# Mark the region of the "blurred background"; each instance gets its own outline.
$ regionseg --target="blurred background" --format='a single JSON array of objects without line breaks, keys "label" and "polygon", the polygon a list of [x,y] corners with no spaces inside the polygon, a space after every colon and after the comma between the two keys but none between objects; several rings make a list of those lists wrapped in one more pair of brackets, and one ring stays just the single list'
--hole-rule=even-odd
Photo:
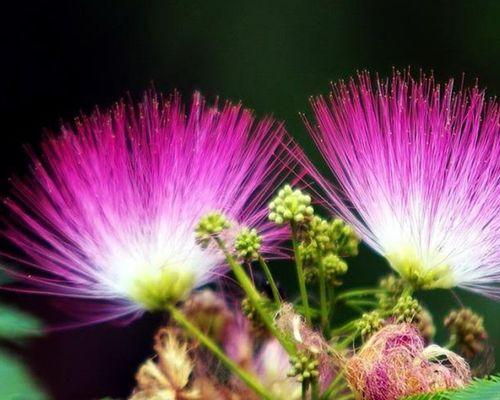
[{"label": "blurred background", "polygon": [[[466,1],[366,1],[346,0],[202,1],[106,0],[54,1],[47,2],[19,1],[4,7],[4,22],[0,25],[2,45],[1,105],[0,186],[2,197],[9,192],[9,176],[27,171],[27,160],[23,145],[37,143],[45,130],[56,131],[61,121],[70,121],[80,112],[90,112],[96,104],[104,107],[129,94],[136,98],[153,84],[158,91],[167,92],[177,88],[187,99],[197,89],[213,100],[216,96],[243,102],[260,116],[271,113],[285,122],[289,132],[299,141],[314,160],[320,162],[298,116],[298,112],[308,112],[309,95],[329,92],[329,82],[348,77],[363,68],[387,76],[393,68],[433,71],[440,81],[452,77],[473,83],[477,77],[490,96],[500,95],[500,2],[496,0]],[[152,335],[162,318],[155,316],[147,316],[125,328],[108,324],[69,330],[51,329],[47,335],[22,343],[0,341],[2,349],[26,364],[51,399],[96,399],[104,396],[123,397],[130,393],[138,365],[152,353]],[[500,324],[498,303],[461,292],[440,291],[422,294],[421,299],[435,311],[437,325],[441,326],[442,315],[462,301],[486,316],[486,324],[500,361]],[[0,293],[2,303],[32,313],[43,321],[64,321],[59,306],[49,299]],[[388,271],[385,262],[363,248],[360,257],[354,260],[346,280],[352,284],[369,284]],[[286,280],[288,264],[277,266],[284,288],[289,293],[295,292],[295,282]],[[19,316],[19,324],[37,324]]]}]

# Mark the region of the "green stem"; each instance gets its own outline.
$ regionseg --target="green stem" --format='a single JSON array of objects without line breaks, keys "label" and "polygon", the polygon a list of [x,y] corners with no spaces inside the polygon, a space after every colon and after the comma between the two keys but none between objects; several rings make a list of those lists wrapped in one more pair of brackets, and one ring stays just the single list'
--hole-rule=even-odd
[{"label": "green stem", "polygon": [[296,355],[296,348],[276,326],[272,318],[268,313],[263,306],[263,299],[242,267],[227,250],[224,243],[220,238],[216,237],[215,239],[225,256],[227,261],[240,285],[258,314],[261,320],[269,331],[280,343],[287,352],[291,355]]},{"label": "green stem", "polygon": [[298,281],[301,299],[304,308],[304,312],[306,320],[310,325],[311,319],[307,291],[305,281],[303,269],[302,259],[299,246],[297,235],[297,228],[296,224],[292,220],[291,225],[292,237],[292,241],[294,252],[297,271]]},{"label": "green stem", "polygon": [[331,330],[331,336],[336,336],[350,332],[354,329],[356,329],[357,323],[360,319],[355,319],[346,323],[342,326]]},{"label": "green stem", "polygon": [[358,333],[357,329],[356,331],[343,340],[344,341],[339,342],[337,346],[336,347],[337,350],[342,350],[344,349],[355,340],[358,334]]},{"label": "green stem", "polygon": [[307,400],[307,384],[304,382],[302,382],[302,386],[301,399],[303,400]]},{"label": "green stem", "polygon": [[279,292],[277,286],[270,270],[266,262],[263,257],[259,254],[258,260],[262,269],[271,288],[274,300],[277,306],[280,307],[281,303],[281,300]]},{"label": "green stem", "polygon": [[457,343],[457,340],[455,335],[452,335],[448,341],[443,347],[449,350],[453,349]]},{"label": "green stem", "polygon": [[338,295],[336,299],[337,301],[342,300],[353,297],[362,297],[386,292],[386,291],[382,289],[367,288],[365,289],[356,289],[342,292],[342,293]]},{"label": "green stem", "polygon": [[316,379],[313,379],[311,383],[311,400],[319,400],[320,396],[319,395],[319,388],[318,383]]},{"label": "green stem", "polygon": [[378,302],[370,300],[349,300],[344,303],[347,305],[368,306],[370,306],[374,307],[378,306]]},{"label": "green stem", "polygon": [[322,260],[319,263],[319,278],[320,300],[321,324],[323,331],[327,331],[329,321],[327,301],[326,294],[326,283],[324,267]]},{"label": "green stem", "polygon": [[172,305],[168,305],[167,308],[171,316],[182,328],[210,351],[215,356],[235,375],[239,378],[251,389],[259,396],[263,399],[268,400],[274,400],[274,398],[269,394],[262,384],[258,381],[256,377],[243,369],[236,363],[228,357],[212,339],[207,336],[188,320],[186,316],[178,309]]},{"label": "green stem", "polygon": [[354,399],[354,395],[351,393],[349,393],[345,395],[337,398],[336,400],[349,400]]}]

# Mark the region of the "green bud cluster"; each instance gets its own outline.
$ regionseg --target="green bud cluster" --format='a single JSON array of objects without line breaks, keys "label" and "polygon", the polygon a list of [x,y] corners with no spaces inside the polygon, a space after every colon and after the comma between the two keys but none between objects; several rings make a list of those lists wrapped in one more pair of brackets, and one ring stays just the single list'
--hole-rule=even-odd
[{"label": "green bud cluster", "polygon": [[398,323],[407,322],[405,323],[410,323],[414,321],[418,314],[422,312],[422,308],[419,303],[416,299],[409,295],[405,295],[400,297],[393,309],[391,313],[395,316]]},{"label": "green bud cluster", "polygon": [[357,328],[360,332],[363,337],[366,338],[376,332],[381,328],[383,324],[383,320],[380,315],[378,311],[374,311],[367,313],[363,314],[360,319],[357,323]]},{"label": "green bud cluster", "polygon": [[[342,283],[338,278],[346,273],[348,269],[347,263],[339,257],[333,253],[329,253],[321,259],[325,276],[325,280],[332,286],[340,286]],[[304,271],[306,280],[308,283],[312,283],[317,282],[319,274],[319,269],[315,266],[307,266]]]},{"label": "green bud cluster", "polygon": [[330,223],[330,236],[335,246],[334,251],[338,254],[344,257],[356,256],[358,253],[358,246],[360,241],[358,237],[351,226],[347,225],[344,221],[338,218],[334,218]]},{"label": "green bud cluster", "polygon": [[261,247],[262,239],[260,235],[258,234],[256,229],[242,228],[235,238],[235,248],[237,252],[238,257],[247,260],[251,261],[257,259],[259,255],[259,251]]},{"label": "green bud cluster", "polygon": [[201,246],[206,247],[209,243],[211,239],[217,236],[225,230],[229,228],[231,225],[229,221],[222,213],[217,212],[213,212],[205,215],[201,218],[198,224],[195,229],[195,236],[197,241]]},{"label": "green bud cluster", "polygon": [[377,295],[380,310],[389,311],[393,309],[404,290],[405,286],[403,280],[393,274],[390,274],[383,278],[379,282],[379,287],[385,291]]},{"label": "green bud cluster", "polygon": [[303,353],[296,356],[290,357],[290,363],[292,367],[288,374],[289,377],[296,377],[297,381],[302,383],[309,384],[311,381],[316,380],[319,375],[319,363],[315,357],[309,354]]},{"label": "green bud cluster", "polygon": [[319,265],[323,266],[326,281],[333,286],[338,286],[343,283],[337,278],[347,272],[347,263],[340,257],[355,255],[359,241],[353,230],[338,218],[328,221],[318,216],[313,216],[303,228],[302,237],[302,242],[300,246],[300,251],[304,266],[305,279],[309,283],[317,282],[319,275]]},{"label": "green bud cluster", "polygon": [[[249,298],[245,297],[241,302],[241,309],[243,314],[251,323],[252,328],[255,333],[263,333],[268,331],[264,323],[261,319],[256,309],[252,303]],[[268,299],[265,296],[265,294],[261,294],[262,298],[262,304],[267,311],[271,315],[273,311],[272,306]]]},{"label": "green bud cluster", "polygon": [[317,216],[313,216],[309,221],[304,231],[304,247],[310,252],[315,252],[323,255],[329,253],[334,253],[343,257],[353,256],[357,255],[358,250],[359,240],[351,227],[345,224],[345,222],[337,218],[329,221]]},{"label": "green bud cluster", "polygon": [[303,193],[300,189],[296,189],[294,191],[290,185],[287,185],[279,191],[277,196],[270,202],[269,207],[270,213],[268,218],[278,224],[282,224],[286,222],[294,222],[299,223],[304,221],[308,217],[312,216],[314,211],[313,207],[311,205],[311,197]]},{"label": "green bud cluster", "polygon": [[326,251],[330,246],[331,248],[332,241],[330,225],[328,221],[320,217],[315,215],[310,220],[306,229],[307,242],[308,246],[306,246],[312,250],[321,251]]},{"label": "green bud cluster", "polygon": [[453,311],[444,319],[444,324],[450,331],[452,337],[450,338],[459,346],[459,351],[467,358],[472,358],[479,353],[485,348],[485,341],[488,337],[484,324],[483,318],[468,308],[461,308],[463,309]]}]

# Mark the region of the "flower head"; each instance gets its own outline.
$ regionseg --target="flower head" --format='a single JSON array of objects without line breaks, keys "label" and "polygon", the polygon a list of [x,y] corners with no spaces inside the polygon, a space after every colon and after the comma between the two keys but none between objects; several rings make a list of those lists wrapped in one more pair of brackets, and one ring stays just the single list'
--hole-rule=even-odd
[{"label": "flower head", "polygon": [[429,393],[449,389],[459,388],[467,384],[470,380],[470,369],[467,363],[459,356],[450,351],[435,345],[425,346],[424,340],[413,327],[407,324],[388,325],[372,335],[369,339],[353,357],[348,360],[346,367],[346,376],[350,386],[360,399],[367,400],[394,400],[421,393]]},{"label": "flower head", "polygon": [[[218,217],[225,215],[233,224],[257,228],[262,238],[261,253],[280,256],[279,244],[285,237],[285,230],[267,221],[267,204],[274,190],[293,167],[288,161],[290,142],[281,126],[269,118],[256,123],[251,112],[238,105],[208,106],[199,94],[195,94],[190,109],[186,113],[178,95],[165,99],[149,94],[136,106],[119,103],[109,110],[78,118],[73,126],[64,126],[60,135],[51,135],[42,143],[42,157],[32,156],[34,165],[30,178],[14,180],[13,196],[5,201],[12,214],[4,234],[24,255],[14,257],[35,270],[17,274],[33,292],[95,300],[108,300],[116,307],[106,307],[103,318],[113,318],[136,311],[159,309],[166,303],[181,300],[193,289],[216,279],[225,269],[223,255],[212,246],[203,247],[196,244],[228,227],[230,223]],[[199,229],[195,232],[198,222],[207,214],[211,215]]]},{"label": "flower head", "polygon": [[278,194],[269,204],[269,219],[277,224],[281,224],[292,221],[296,223],[302,222],[305,218],[313,215],[314,210],[311,204],[311,198],[309,195],[305,194],[299,189],[294,189],[289,185],[285,185],[278,193]]},{"label": "flower head", "polygon": [[337,184],[330,183],[308,165],[322,187],[332,210],[355,228],[368,245],[387,258],[392,268],[416,286],[425,288],[461,286],[496,297],[500,296],[497,286],[500,281],[500,157],[499,107],[495,101],[486,101],[484,93],[476,87],[454,93],[452,80],[444,85],[436,84],[433,78],[423,76],[418,80],[396,73],[390,81],[372,81],[368,73],[362,73],[357,80],[336,84],[329,100],[319,97],[312,101],[317,125],[308,124],[309,129],[334,175]]}]

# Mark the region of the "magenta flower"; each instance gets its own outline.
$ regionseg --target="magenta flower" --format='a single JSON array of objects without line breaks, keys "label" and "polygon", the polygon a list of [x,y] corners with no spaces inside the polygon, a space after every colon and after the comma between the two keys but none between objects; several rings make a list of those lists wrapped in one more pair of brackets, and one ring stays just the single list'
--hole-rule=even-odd
[{"label": "magenta flower", "polygon": [[195,94],[187,115],[177,94],[166,100],[149,95],[137,106],[120,103],[108,111],[80,117],[72,127],[64,126],[60,135],[51,135],[42,143],[42,157],[33,156],[34,168],[29,178],[14,180],[13,196],[5,201],[12,214],[3,233],[23,254],[16,258],[29,268],[27,273],[9,271],[27,283],[30,292],[100,301],[105,300],[112,304],[99,310],[103,319],[117,317],[146,309],[161,308],[165,302],[183,299],[192,289],[217,279],[225,270],[223,255],[211,247],[204,249],[196,243],[194,230],[199,220],[206,212],[220,211],[237,225],[255,227],[263,237],[262,252],[275,256],[281,255],[280,244],[286,233],[266,220],[267,199],[292,168],[287,155],[291,144],[283,128],[269,118],[256,123],[251,112],[233,104],[209,107],[199,94]]},{"label": "magenta flower", "polygon": [[500,266],[500,155],[499,106],[494,100],[486,101],[484,92],[476,87],[453,92],[453,80],[442,86],[435,83],[433,77],[421,77],[417,82],[409,76],[396,73],[390,81],[371,80],[368,73],[361,73],[357,80],[337,83],[328,101],[321,97],[312,100],[317,125],[306,124],[334,175],[335,183],[328,182],[309,164],[310,169],[324,190],[329,206],[357,229],[368,245],[387,258],[392,268],[411,281],[423,288],[459,286],[499,298]]}]

